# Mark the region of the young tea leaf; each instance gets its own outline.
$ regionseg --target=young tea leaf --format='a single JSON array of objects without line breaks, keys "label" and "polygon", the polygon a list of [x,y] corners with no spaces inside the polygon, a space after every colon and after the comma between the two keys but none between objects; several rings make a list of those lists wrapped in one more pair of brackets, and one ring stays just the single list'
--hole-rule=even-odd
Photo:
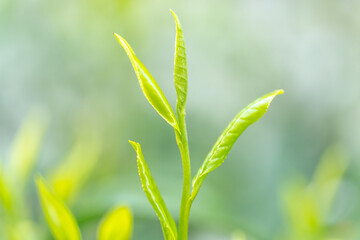
[{"label": "young tea leaf", "polygon": [[160,221],[162,227],[165,240],[177,240],[177,229],[176,225],[167,208],[163,199],[162,198],[154,180],[146,163],[143,156],[140,144],[132,141],[129,141],[133,147],[137,154],[137,163],[140,177],[143,189],[148,199],[156,213]]},{"label": "young tea leaf", "polygon": [[76,221],[69,209],[65,205],[62,201],[57,198],[48,188],[41,177],[37,177],[36,181],[38,192],[47,221],[53,235],[56,240],[81,240],[81,235]]},{"label": "young tea leaf", "polygon": [[127,207],[122,206],[116,208],[108,213],[102,220],[99,227],[98,232],[98,240],[130,240],[132,233],[133,218],[130,209]]},{"label": "young tea leaf", "polygon": [[183,32],[180,22],[176,14],[171,10],[170,10],[175,20],[176,26],[176,37],[175,50],[174,73],[174,79],[175,87],[177,94],[177,112],[183,115],[185,114],[185,107],[187,95],[188,78],[187,71],[187,67],[186,54],[185,43],[184,39]]},{"label": "young tea leaf", "polygon": [[122,47],[123,47],[132,63],[134,70],[139,81],[140,86],[145,96],[150,103],[153,107],[160,115],[162,117],[172,126],[176,129],[179,130],[179,129],[176,117],[168,101],[155,80],[150,73],[142,63],[136,56],[130,45],[120,36],[118,34],[114,33],[115,36]]},{"label": "young tea leaf", "polygon": [[230,150],[235,142],[245,129],[258,120],[264,115],[274,97],[278,95],[283,93],[283,90],[277,90],[257,99],[242,110],[235,117],[226,128],[216,142],[211,150],[208,154],[199,170],[193,180],[192,186],[194,190],[192,196],[192,201],[199,190],[199,189],[207,174],[215,169],[220,166],[227,156]]}]

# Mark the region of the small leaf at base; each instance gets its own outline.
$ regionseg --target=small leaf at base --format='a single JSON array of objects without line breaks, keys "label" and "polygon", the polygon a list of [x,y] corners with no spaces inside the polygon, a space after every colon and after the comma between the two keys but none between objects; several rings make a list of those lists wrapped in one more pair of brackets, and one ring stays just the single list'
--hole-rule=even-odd
[{"label": "small leaf at base", "polygon": [[140,144],[136,142],[129,141],[133,147],[137,154],[137,163],[140,177],[143,189],[149,201],[156,213],[160,221],[162,228],[165,240],[177,240],[177,228],[175,223],[169,212],[163,199],[162,198],[157,186],[144,159],[141,148]]}]

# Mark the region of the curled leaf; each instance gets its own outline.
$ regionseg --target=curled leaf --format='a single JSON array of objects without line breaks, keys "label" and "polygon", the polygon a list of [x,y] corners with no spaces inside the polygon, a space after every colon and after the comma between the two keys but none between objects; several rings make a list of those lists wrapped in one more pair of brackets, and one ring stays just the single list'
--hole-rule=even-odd
[{"label": "curled leaf", "polygon": [[76,221],[69,209],[65,205],[62,201],[57,198],[48,188],[41,177],[37,177],[36,181],[38,192],[42,205],[46,218],[48,224],[53,235],[56,240],[81,240],[81,235]]},{"label": "curled leaf", "polygon": [[184,37],[182,28],[179,20],[176,14],[171,10],[170,10],[174,18],[176,25],[176,35],[175,50],[174,73],[174,79],[175,87],[177,94],[177,109],[178,113],[184,114],[187,95],[188,79],[187,70],[187,66],[186,53]]},{"label": "curled leaf", "polygon": [[140,144],[132,141],[129,141],[133,147],[137,154],[137,163],[140,177],[143,189],[149,201],[156,213],[160,221],[162,228],[165,240],[173,240],[177,239],[177,228],[175,223],[165,204],[164,200],[163,200],[156,184],[144,159],[141,148]]},{"label": "curled leaf", "polygon": [[245,129],[258,120],[264,115],[268,108],[272,100],[278,95],[283,93],[283,90],[277,90],[257,99],[239,112],[226,128],[217,140],[210,152],[208,154],[193,180],[192,186],[194,190],[192,196],[192,200],[194,199],[203,181],[207,174],[215,169],[221,165],[227,156],[232,147],[235,142]]},{"label": "curled leaf", "polygon": [[150,73],[142,63],[137,57],[129,44],[122,37],[115,33],[114,34],[115,36],[122,47],[123,47],[132,63],[134,70],[139,81],[140,86],[145,96],[149,102],[153,107],[160,115],[162,117],[172,126],[176,129],[179,130],[179,129],[176,117],[168,101],[160,88],[155,80]]},{"label": "curled leaf", "polygon": [[114,209],[107,214],[102,220],[99,227],[98,232],[98,240],[130,240],[132,232],[133,218],[131,212],[129,208],[124,206],[121,206]]}]

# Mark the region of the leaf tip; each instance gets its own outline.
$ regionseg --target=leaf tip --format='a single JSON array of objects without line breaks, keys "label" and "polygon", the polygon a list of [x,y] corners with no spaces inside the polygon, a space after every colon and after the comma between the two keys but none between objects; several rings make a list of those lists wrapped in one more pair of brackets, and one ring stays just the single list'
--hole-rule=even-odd
[{"label": "leaf tip", "polygon": [[169,9],[170,11],[173,16],[176,16],[175,12],[170,8]]},{"label": "leaf tip", "polygon": [[276,93],[276,95],[280,95],[284,93],[284,90],[283,89],[279,89],[275,91]]},{"label": "leaf tip", "polygon": [[138,145],[138,143],[130,140],[127,141],[132,145],[132,147],[135,149],[135,151]]},{"label": "leaf tip", "polygon": [[179,24],[179,20],[175,12],[171,9],[170,10],[170,11],[173,16],[176,23],[177,26]]},{"label": "leaf tip", "polygon": [[134,53],[133,49],[132,49],[125,39],[118,34],[116,33],[114,33],[114,35],[120,44],[124,49],[129,57],[130,57],[131,61],[133,61],[133,57]]},{"label": "leaf tip", "polygon": [[284,93],[284,90],[283,89],[280,89],[276,90],[267,95],[268,100],[268,104],[267,106],[268,108],[270,104],[274,98],[278,95],[280,95]]},{"label": "leaf tip", "polygon": [[125,40],[125,39],[116,33],[114,33],[114,35],[118,41],[121,45],[122,46],[125,48],[126,47]]},{"label": "leaf tip", "polygon": [[114,32],[113,34],[119,42],[121,41],[122,37],[116,33]]}]

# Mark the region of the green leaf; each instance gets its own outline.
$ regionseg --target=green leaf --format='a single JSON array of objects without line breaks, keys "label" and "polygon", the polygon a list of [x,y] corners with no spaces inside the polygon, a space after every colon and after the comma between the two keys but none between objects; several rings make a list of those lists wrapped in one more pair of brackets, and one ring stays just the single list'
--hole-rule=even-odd
[{"label": "green leaf", "polygon": [[133,225],[133,219],[131,211],[128,207],[120,206],[109,212],[102,220],[99,227],[98,232],[98,240],[128,240],[131,238]]},{"label": "green leaf", "polygon": [[339,145],[334,144],[327,148],[323,155],[315,173],[312,185],[314,189],[314,194],[318,203],[318,207],[321,213],[322,220],[325,221],[330,213],[332,205],[334,201],[337,192],[339,188],[344,174],[348,166],[349,162],[349,158],[345,150]]},{"label": "green leaf", "polygon": [[27,118],[21,127],[15,139],[12,150],[9,163],[9,169],[8,173],[9,177],[14,185],[18,185],[23,186],[25,183],[35,163],[40,147],[43,137],[45,129],[46,124],[43,118],[38,114],[30,114]]},{"label": "green leaf", "polygon": [[207,174],[215,169],[221,165],[227,156],[232,147],[235,142],[245,129],[258,120],[264,115],[274,97],[278,95],[283,93],[283,90],[276,90],[256,100],[239,112],[226,128],[216,142],[211,150],[208,154],[199,170],[193,180],[192,186],[194,190],[192,196],[192,200],[194,199],[199,189]]},{"label": "green leaf", "polygon": [[308,239],[317,235],[317,234],[322,232],[322,224],[321,213],[317,203],[317,198],[314,189],[309,185],[308,185],[303,177],[297,177],[290,181],[288,181],[283,191],[284,206],[287,216],[287,221],[289,225],[290,230],[288,239]]},{"label": "green leaf", "polygon": [[160,115],[162,117],[172,126],[176,129],[179,130],[179,129],[176,117],[168,101],[155,80],[150,73],[142,63],[136,56],[130,45],[120,36],[114,32],[114,34],[120,44],[124,49],[130,59],[137,77],[139,81],[140,86],[145,96],[149,102],[153,107]]},{"label": "green leaf", "polygon": [[132,141],[129,141],[133,147],[137,154],[137,163],[140,177],[143,189],[148,199],[156,213],[160,221],[162,228],[165,240],[173,240],[177,239],[177,227],[166,206],[164,200],[163,200],[154,180],[146,163],[143,156],[140,144]]},{"label": "green leaf", "polygon": [[187,69],[186,53],[185,44],[182,27],[178,18],[176,14],[171,10],[170,10],[175,20],[176,26],[176,37],[175,50],[174,73],[174,79],[175,87],[177,94],[177,112],[183,115],[185,114],[185,107],[187,95],[188,80]]},{"label": "green leaf", "polygon": [[81,240],[81,235],[76,221],[69,209],[65,205],[62,201],[57,198],[48,188],[41,177],[37,177],[36,181],[38,192],[47,221],[53,235],[56,240]]},{"label": "green leaf", "polygon": [[245,240],[247,239],[245,233],[239,230],[237,231],[236,231],[232,234],[231,239],[232,240]]}]

